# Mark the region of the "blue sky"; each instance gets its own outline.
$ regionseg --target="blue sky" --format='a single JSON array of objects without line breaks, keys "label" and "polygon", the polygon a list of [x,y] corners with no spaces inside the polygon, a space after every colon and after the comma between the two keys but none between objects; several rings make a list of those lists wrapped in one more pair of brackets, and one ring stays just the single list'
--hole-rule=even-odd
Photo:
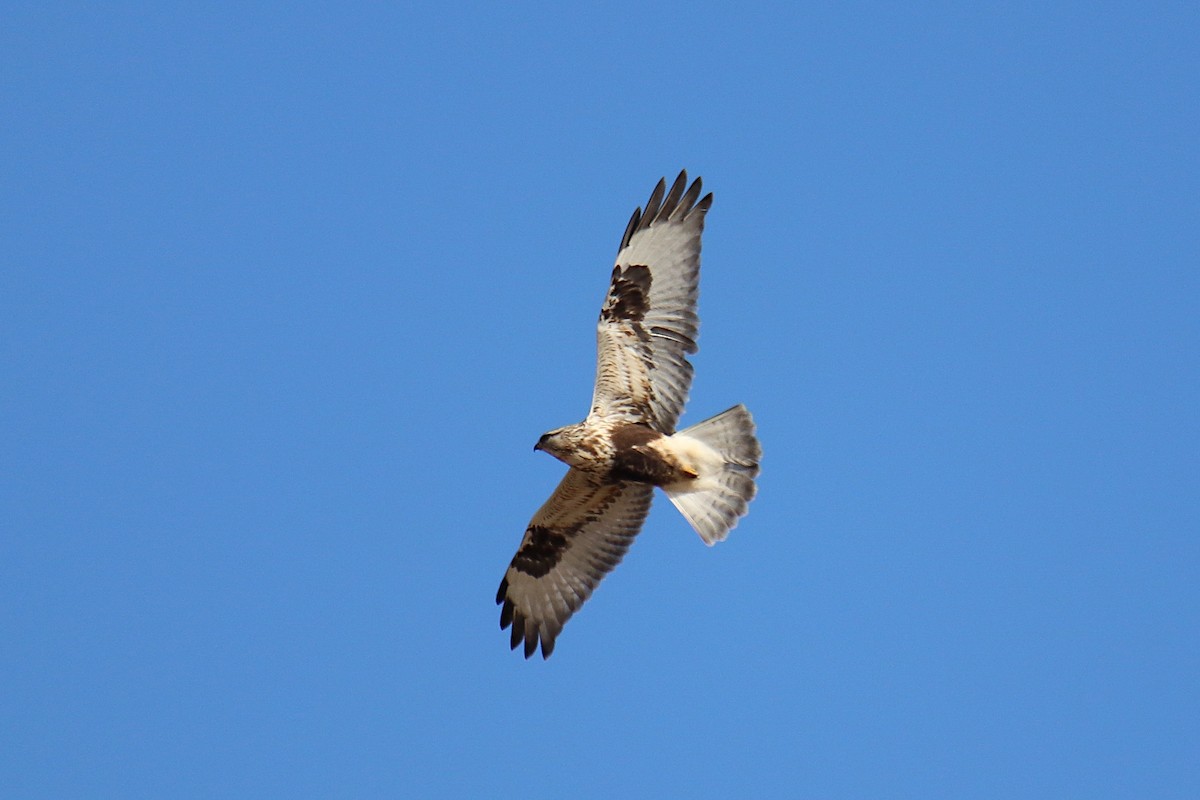
[{"label": "blue sky", "polygon": [[[12,4],[0,24],[1,323],[0,788],[8,797],[468,797],[1193,798],[1200,795],[1200,90],[1200,13],[1192,3],[458,5],[408,4]],[[492,597],[527,521],[561,476],[561,464],[530,449],[541,432],[582,418],[591,396],[595,318],[624,222],[658,179],[685,167],[716,194],[705,237],[697,376],[685,425],[742,401],[755,413],[766,454],[758,500],[728,542],[708,550],[662,497],[626,560],[566,628],[548,663],[509,652]]]}]

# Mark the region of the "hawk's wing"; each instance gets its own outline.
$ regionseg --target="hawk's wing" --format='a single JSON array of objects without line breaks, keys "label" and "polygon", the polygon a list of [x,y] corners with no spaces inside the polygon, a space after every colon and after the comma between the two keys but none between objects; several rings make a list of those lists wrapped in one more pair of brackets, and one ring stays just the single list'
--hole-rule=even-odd
[{"label": "hawk's wing", "polygon": [[521,544],[500,585],[496,604],[503,604],[500,621],[502,630],[512,624],[511,646],[514,650],[523,639],[526,659],[537,649],[540,639],[543,658],[548,658],[553,650],[556,637],[568,619],[584,603],[606,574],[618,564],[649,513],[653,486],[626,482],[604,483],[573,467],[529,524]]},{"label": "hawk's wing", "polygon": [[644,423],[665,434],[673,433],[690,389],[693,368],[685,356],[697,350],[698,318],[696,313],[702,232],[705,216],[712,203],[711,193],[699,200],[702,180],[696,179],[687,190],[687,172],[681,172],[664,199],[665,181],[660,181],[644,208],[634,212],[623,237],[598,325],[598,367],[591,415]]}]

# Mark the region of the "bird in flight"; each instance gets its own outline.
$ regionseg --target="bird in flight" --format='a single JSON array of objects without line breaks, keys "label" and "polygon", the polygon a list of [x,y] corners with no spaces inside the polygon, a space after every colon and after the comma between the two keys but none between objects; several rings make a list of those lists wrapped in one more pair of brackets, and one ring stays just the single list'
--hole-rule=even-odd
[{"label": "bird in flight", "polygon": [[511,626],[511,648],[522,644],[527,660],[538,648],[548,658],[565,623],[622,558],[648,515],[654,487],[660,487],[708,546],[725,539],[755,495],[761,450],[750,413],[741,404],[683,430],[675,431],[692,383],[693,368],[686,356],[697,351],[698,324],[697,303],[702,230],[713,196],[701,196],[701,179],[688,184],[685,170],[668,190],[661,179],[643,209],[635,209],[622,237],[606,298],[600,311],[597,333],[598,362],[591,410],[584,421],[546,432],[534,446],[566,463],[570,468],[554,492],[533,517],[496,593],[502,630]]}]

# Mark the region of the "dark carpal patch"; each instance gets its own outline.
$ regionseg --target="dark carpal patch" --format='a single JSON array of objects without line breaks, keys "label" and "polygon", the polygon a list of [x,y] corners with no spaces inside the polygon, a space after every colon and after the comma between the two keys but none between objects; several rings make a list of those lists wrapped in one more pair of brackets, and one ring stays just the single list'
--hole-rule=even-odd
[{"label": "dark carpal patch", "polygon": [[512,566],[519,571],[536,578],[544,576],[560,561],[567,546],[569,536],[575,532],[568,529],[558,530],[539,525],[531,525],[527,530],[529,539],[517,552],[512,562]]},{"label": "dark carpal patch", "polygon": [[608,321],[642,321],[649,310],[649,297],[652,279],[649,267],[644,265],[628,265],[614,267],[609,293],[601,312],[601,319]]}]

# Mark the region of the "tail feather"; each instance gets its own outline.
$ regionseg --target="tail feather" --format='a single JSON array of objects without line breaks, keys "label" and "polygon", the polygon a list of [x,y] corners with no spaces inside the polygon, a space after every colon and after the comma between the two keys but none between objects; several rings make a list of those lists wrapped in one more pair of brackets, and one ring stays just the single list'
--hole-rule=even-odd
[{"label": "tail feather", "polygon": [[756,437],[753,419],[745,406],[738,405],[711,418],[678,432],[671,437],[673,445],[686,455],[698,473],[695,479],[663,486],[668,497],[708,545],[724,540],[740,518],[747,513],[749,503],[756,494],[755,479],[760,472],[761,447]]}]

